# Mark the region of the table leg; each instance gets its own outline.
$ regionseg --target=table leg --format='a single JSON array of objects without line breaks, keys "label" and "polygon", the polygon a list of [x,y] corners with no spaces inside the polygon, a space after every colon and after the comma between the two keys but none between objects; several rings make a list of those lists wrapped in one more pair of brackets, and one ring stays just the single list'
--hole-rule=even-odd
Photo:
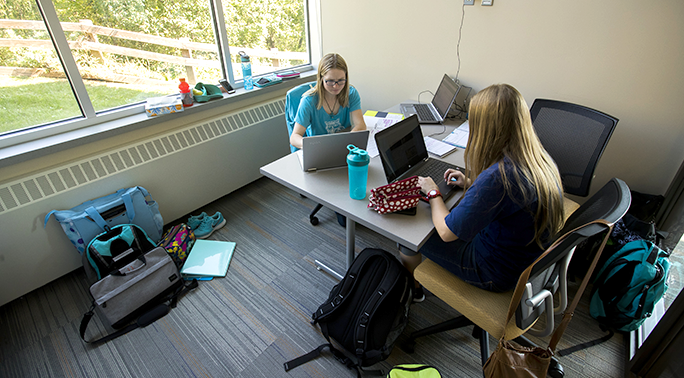
[{"label": "table leg", "polygon": [[339,280],[342,280],[343,276],[338,273],[320,261],[315,259],[315,263],[318,270],[322,270],[326,272]]},{"label": "table leg", "polygon": [[346,269],[349,269],[355,257],[355,221],[347,217],[346,228],[346,247],[347,251],[346,258]]},{"label": "table leg", "polygon": [[[355,257],[355,222],[347,217],[346,226],[346,270],[348,270],[352,263]],[[343,276],[326,265],[319,260],[315,260],[315,264],[318,270],[322,270],[341,280]]]}]

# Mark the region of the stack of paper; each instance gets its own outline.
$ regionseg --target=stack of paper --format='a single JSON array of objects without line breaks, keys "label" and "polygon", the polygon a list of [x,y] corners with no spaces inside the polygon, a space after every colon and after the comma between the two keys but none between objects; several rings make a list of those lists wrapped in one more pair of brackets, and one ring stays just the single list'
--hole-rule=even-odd
[{"label": "stack of paper", "polygon": [[443,139],[443,141],[457,147],[466,148],[469,136],[469,124],[467,120],[464,123],[453,131],[448,136]]},{"label": "stack of paper", "polygon": [[181,270],[181,274],[185,277],[224,277],[227,273],[228,267],[232,257],[236,244],[235,242],[199,239],[195,242]]},{"label": "stack of paper", "polygon": [[404,119],[404,114],[383,112],[368,110],[363,115],[367,128],[370,132],[368,143],[366,150],[371,158],[379,155],[375,141],[374,135],[378,132],[383,130],[388,127],[393,125]]},{"label": "stack of paper", "polygon": [[428,152],[441,158],[456,150],[456,146],[451,145],[442,141],[435,139],[431,137],[425,136],[424,138],[426,146]]}]

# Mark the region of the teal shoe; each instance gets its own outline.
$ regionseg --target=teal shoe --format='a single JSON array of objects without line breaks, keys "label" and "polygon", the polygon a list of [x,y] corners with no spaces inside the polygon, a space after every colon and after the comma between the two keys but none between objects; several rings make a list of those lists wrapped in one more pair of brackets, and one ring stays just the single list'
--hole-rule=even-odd
[{"label": "teal shoe", "polygon": [[190,216],[187,221],[186,223],[192,230],[196,230],[207,216],[208,215],[204,212],[197,216]]},{"label": "teal shoe", "polygon": [[196,238],[201,239],[205,239],[209,237],[213,232],[223,227],[226,223],[226,221],[220,212],[216,212],[213,216],[205,216],[201,223],[194,231]]}]

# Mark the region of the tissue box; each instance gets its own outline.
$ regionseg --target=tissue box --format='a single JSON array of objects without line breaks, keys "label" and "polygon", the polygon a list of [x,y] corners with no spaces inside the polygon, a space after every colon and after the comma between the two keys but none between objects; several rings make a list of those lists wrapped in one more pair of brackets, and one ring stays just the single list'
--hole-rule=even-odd
[{"label": "tissue box", "polygon": [[180,97],[176,96],[166,96],[162,97],[148,98],[145,106],[145,110],[148,117],[152,117],[160,115],[173,113],[180,112],[184,110]]}]

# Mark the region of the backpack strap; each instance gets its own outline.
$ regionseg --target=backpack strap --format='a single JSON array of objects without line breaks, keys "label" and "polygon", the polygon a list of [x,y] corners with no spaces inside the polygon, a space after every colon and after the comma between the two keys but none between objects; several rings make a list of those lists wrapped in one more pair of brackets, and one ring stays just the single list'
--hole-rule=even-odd
[{"label": "backpack strap", "polygon": [[335,348],[330,342],[326,344],[323,344],[306,354],[284,363],[284,368],[286,372],[310,361],[320,356],[321,352],[325,349],[328,348],[336,359],[343,364],[350,370],[355,369],[357,373],[357,378],[361,378],[361,370],[359,366],[341,352]]}]

